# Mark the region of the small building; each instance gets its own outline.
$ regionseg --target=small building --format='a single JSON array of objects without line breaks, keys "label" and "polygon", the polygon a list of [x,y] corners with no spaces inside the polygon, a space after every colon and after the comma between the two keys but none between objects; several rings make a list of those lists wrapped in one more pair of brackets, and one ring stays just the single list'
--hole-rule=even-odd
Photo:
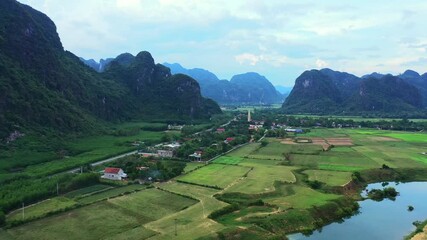
[{"label": "small building", "polygon": [[159,154],[158,153],[148,152],[138,151],[138,155],[139,155],[144,158],[153,157],[157,158],[158,156],[159,158]]},{"label": "small building", "polygon": [[225,128],[219,128],[215,131],[218,133],[222,133],[225,132]]},{"label": "small building", "polygon": [[285,131],[288,132],[299,133],[303,133],[303,130],[302,129],[298,129],[286,128]]},{"label": "small building", "polygon": [[196,161],[201,161],[202,159],[202,153],[204,152],[200,151],[196,151],[196,152],[190,155],[189,156],[189,157],[194,159]]},{"label": "small building", "polygon": [[177,142],[174,142],[169,144],[163,145],[163,147],[174,150],[179,148],[181,145],[181,144]]},{"label": "small building", "polygon": [[122,180],[126,178],[127,178],[127,174],[120,168],[107,167],[106,169],[105,167],[104,173],[102,177],[102,178],[106,179],[115,180]]},{"label": "small building", "polygon": [[234,141],[235,138],[229,137],[225,139],[227,140],[224,141],[224,143],[228,143],[227,144],[233,141]]},{"label": "small building", "polygon": [[172,158],[174,156],[174,152],[171,150],[157,150],[157,153],[159,157],[168,158]]},{"label": "small building", "polygon": [[173,125],[169,124],[168,126],[168,130],[174,130],[181,131],[184,126],[185,125]]}]

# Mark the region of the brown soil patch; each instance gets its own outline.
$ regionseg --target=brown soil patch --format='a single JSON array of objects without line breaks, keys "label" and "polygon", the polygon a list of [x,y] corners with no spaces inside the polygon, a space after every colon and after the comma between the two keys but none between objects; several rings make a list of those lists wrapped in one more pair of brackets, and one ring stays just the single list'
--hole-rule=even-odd
[{"label": "brown soil patch", "polygon": [[401,140],[389,137],[370,137],[369,139],[377,141],[399,141]]},{"label": "brown soil patch", "polygon": [[280,142],[283,144],[296,144],[293,140],[292,138],[287,138],[283,140]]},{"label": "brown soil patch", "polygon": [[351,139],[349,138],[326,138],[325,140],[330,144],[336,146],[352,146],[353,144]]},{"label": "brown soil patch", "polygon": [[328,150],[328,149],[330,145],[331,144],[329,144],[324,140],[326,139],[320,138],[311,138],[313,144],[322,146],[322,147],[325,151]]}]

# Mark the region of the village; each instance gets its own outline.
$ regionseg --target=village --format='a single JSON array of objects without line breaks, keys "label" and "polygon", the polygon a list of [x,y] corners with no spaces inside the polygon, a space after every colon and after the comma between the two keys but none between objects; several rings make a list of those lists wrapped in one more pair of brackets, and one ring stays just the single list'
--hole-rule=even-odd
[{"label": "village", "polygon": [[[186,163],[201,163],[206,164],[227,152],[249,143],[261,140],[265,136],[273,137],[271,136],[283,137],[287,135],[294,136],[304,132],[304,129],[290,127],[283,123],[272,123],[267,127],[265,120],[253,119],[250,109],[246,115],[241,113],[235,116],[231,121],[226,124],[199,132],[187,135],[183,135],[174,141],[161,143],[150,146],[146,146],[143,142],[134,141],[131,145],[139,147],[136,153],[108,163],[99,166],[95,169],[102,174],[101,179],[116,181],[134,181],[138,183],[150,183],[156,181],[164,181],[181,174],[184,169]],[[184,129],[185,125],[168,125],[168,130],[181,131]],[[170,167],[174,169],[172,175]]]}]

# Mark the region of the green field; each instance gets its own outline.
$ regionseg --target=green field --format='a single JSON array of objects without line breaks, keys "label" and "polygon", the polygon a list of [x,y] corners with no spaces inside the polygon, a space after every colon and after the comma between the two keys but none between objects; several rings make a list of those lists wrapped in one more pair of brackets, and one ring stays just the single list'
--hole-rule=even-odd
[{"label": "green field", "polygon": [[190,183],[209,186],[215,187],[224,188],[228,186],[240,178],[247,173],[250,169],[249,167],[245,167],[229,165],[219,164],[210,164],[190,173],[183,176],[177,178],[177,180]]},{"label": "green field", "polygon": [[18,220],[25,220],[37,218],[41,217],[51,212],[59,211],[74,206],[76,202],[67,198],[63,197],[57,197],[48,199],[39,203],[25,207],[25,211],[24,218],[21,209],[15,211],[7,215],[7,222]]},{"label": "green field", "polygon": [[150,189],[108,200],[108,202],[134,213],[136,215],[140,215],[142,221],[147,222],[153,221],[159,219],[163,217],[182,210],[198,202],[192,199],[183,197],[163,191],[156,189]]},{"label": "green field", "polygon": [[[365,176],[369,174],[383,173],[385,165],[392,168],[391,172],[407,168],[417,174],[424,174],[416,170],[427,169],[427,156],[421,153],[427,151],[427,134],[376,130],[370,129],[312,129],[310,133],[298,135],[304,138],[317,137],[325,138],[340,137],[350,138],[354,145],[350,146],[337,146],[325,151],[320,145],[308,144],[285,144],[275,138],[266,138],[268,144],[262,148],[260,143],[250,143],[220,157],[208,164],[188,162],[183,174],[167,182],[155,183],[155,188],[145,189],[144,185],[132,185],[110,188],[102,184],[80,189],[27,208],[29,216],[37,216],[76,204],[89,205],[37,220],[0,232],[0,238],[33,239],[67,239],[74,231],[76,239],[205,239],[232,238],[265,239],[282,236],[289,231],[311,230],[318,225],[316,213],[323,206],[331,214],[342,212],[347,205],[339,201],[346,201],[345,196],[356,200],[358,195],[337,194],[346,190],[341,187],[353,179],[356,171]],[[211,219],[208,215],[227,206],[237,208]],[[20,211],[7,216],[8,221],[20,218]],[[323,183],[316,187],[311,184],[316,181]],[[113,215],[115,221],[110,221]]]},{"label": "green field", "polygon": [[[170,182],[166,183],[162,183],[157,185],[159,187],[179,194],[183,194],[199,200],[200,202],[184,210],[156,221],[146,224],[145,227],[151,230],[162,233],[151,239],[180,239],[184,240],[191,239],[197,239],[197,238],[212,234],[225,228],[222,224],[220,224],[213,220],[208,218],[208,216],[212,211],[220,209],[229,204],[219,201],[212,196],[219,191],[214,189],[193,185],[175,182]],[[175,225],[177,229],[177,234],[175,237]]]},{"label": "green field", "polygon": [[80,208],[62,214],[49,217],[10,229],[8,233],[18,239],[100,239],[115,235],[125,231],[130,230],[141,225],[143,222],[140,221],[139,216],[131,214],[122,210],[121,208],[107,202],[103,202]]},{"label": "green field", "polygon": [[79,204],[89,204],[110,198],[116,197],[125,193],[128,193],[144,189],[147,186],[141,185],[129,185],[127,186],[114,188],[104,191],[91,195],[82,197],[77,200]]},{"label": "green field", "polygon": [[308,180],[313,181],[319,181],[331,186],[341,186],[347,183],[351,180],[351,177],[352,173],[350,172],[340,172],[334,171],[314,170],[307,170],[302,173],[304,173],[308,175]]},{"label": "green field", "polygon": [[65,197],[70,198],[83,197],[81,196],[90,195],[99,192],[104,191],[113,187],[110,186],[108,185],[97,184],[89,187],[83,188],[64,194]]},{"label": "green field", "polygon": [[205,165],[207,164],[200,162],[188,162],[190,163],[186,163],[186,167],[184,169],[184,173],[187,173],[192,171]]}]

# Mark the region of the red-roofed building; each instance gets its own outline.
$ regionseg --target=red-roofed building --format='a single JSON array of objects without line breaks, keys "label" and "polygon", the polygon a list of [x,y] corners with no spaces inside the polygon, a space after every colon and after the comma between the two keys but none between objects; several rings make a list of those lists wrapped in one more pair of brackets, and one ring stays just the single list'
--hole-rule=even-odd
[{"label": "red-roofed building", "polygon": [[222,133],[225,132],[225,128],[219,128],[215,131],[218,133]]},{"label": "red-roofed building", "polygon": [[127,178],[127,174],[120,168],[107,167],[104,171],[104,176],[103,174],[102,178],[113,180],[122,180],[125,178]]},{"label": "red-roofed building", "polygon": [[223,142],[228,143],[229,143],[233,141],[235,139],[231,137],[227,137],[229,138],[225,138],[227,139]]}]

